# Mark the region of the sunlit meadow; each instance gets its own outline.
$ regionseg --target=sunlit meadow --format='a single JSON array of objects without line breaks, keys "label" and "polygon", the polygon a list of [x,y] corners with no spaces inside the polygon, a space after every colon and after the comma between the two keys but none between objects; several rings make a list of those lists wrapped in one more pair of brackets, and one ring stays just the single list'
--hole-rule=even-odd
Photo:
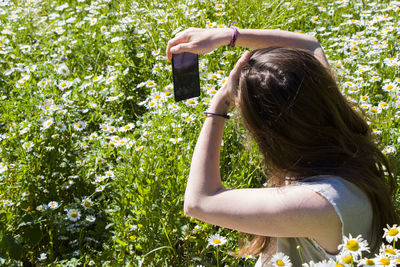
[{"label": "sunlit meadow", "polygon": [[[262,1],[256,0],[216,1],[90,0],[51,1],[47,0],[12,1],[0,0],[0,202],[0,265],[17,266],[199,266],[228,265],[252,266],[256,259],[250,256],[236,258],[230,255],[238,249],[238,233],[190,219],[183,214],[183,195],[194,145],[204,118],[202,113],[244,49],[223,47],[200,58],[201,97],[178,103],[174,103],[170,62],[165,59],[166,42],[178,32],[188,27],[228,27],[234,20],[239,28],[277,28],[315,35],[323,46],[344,93],[359,111],[370,117],[373,130],[382,149],[396,167],[400,139],[399,124],[400,115],[399,28],[400,1]],[[262,160],[240,124],[240,117],[227,121],[221,157],[221,173],[226,187],[261,187],[267,180]]]}]

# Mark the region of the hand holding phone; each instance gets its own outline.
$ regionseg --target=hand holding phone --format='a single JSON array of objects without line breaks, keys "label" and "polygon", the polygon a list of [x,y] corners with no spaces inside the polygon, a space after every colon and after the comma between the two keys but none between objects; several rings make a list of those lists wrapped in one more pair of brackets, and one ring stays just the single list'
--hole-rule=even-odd
[{"label": "hand holding phone", "polygon": [[198,56],[199,55],[187,52],[177,54],[173,54],[172,57],[173,79],[174,89],[174,95],[175,101],[179,101],[191,98],[200,96],[200,88],[199,71]]}]

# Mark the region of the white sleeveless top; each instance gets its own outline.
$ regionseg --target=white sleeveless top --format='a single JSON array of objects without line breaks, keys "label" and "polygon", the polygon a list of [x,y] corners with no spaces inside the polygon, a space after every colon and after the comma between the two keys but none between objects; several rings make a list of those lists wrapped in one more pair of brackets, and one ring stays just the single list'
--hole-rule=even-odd
[{"label": "white sleeveless top", "polygon": [[[324,175],[319,175],[306,178],[293,184],[296,185],[304,186],[318,193],[330,202],[337,213],[342,223],[342,235],[348,237],[350,233],[354,237],[361,235],[366,240],[371,248],[372,242],[376,242],[371,236],[373,212],[372,206],[365,193],[360,190],[357,186],[338,176]],[[316,262],[336,257],[328,253],[314,241],[309,238],[277,238],[277,252],[281,252],[288,256],[294,266],[302,266],[301,260],[296,246],[300,246],[302,256],[304,263]],[[267,266],[271,266],[269,262],[261,255],[256,263],[255,267]]]}]

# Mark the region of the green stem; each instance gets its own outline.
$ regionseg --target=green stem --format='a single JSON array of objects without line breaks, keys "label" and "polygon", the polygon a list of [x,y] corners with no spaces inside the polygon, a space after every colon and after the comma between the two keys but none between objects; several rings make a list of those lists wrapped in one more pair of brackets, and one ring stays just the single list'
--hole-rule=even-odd
[{"label": "green stem", "polygon": [[302,258],[301,251],[301,247],[299,246],[297,246],[297,248],[301,261],[303,265],[304,263],[304,262]]},{"label": "green stem", "polygon": [[216,257],[217,263],[217,267],[219,267],[219,249],[217,245]]}]

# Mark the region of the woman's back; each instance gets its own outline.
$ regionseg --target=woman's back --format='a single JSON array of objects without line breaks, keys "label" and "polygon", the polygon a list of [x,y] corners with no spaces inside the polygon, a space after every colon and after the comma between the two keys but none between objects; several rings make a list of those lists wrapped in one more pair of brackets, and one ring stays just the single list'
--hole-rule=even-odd
[{"label": "woman's back", "polygon": [[[350,233],[354,237],[361,235],[370,245],[377,241],[372,240],[371,232],[372,226],[373,210],[370,202],[365,194],[358,187],[342,178],[337,176],[320,175],[306,178],[294,184],[294,186],[303,186],[316,192],[328,200],[335,210],[339,217],[342,224],[342,235],[348,237]],[[277,238],[277,252],[281,252],[288,256],[294,266],[301,266],[302,262],[297,248],[300,247],[301,256],[304,262],[316,261],[320,261],[331,258],[335,258],[335,255],[327,252],[315,241],[309,238]],[[268,260],[265,255],[259,258],[256,266],[268,265]],[[302,227],[300,224],[298,227]]]}]

